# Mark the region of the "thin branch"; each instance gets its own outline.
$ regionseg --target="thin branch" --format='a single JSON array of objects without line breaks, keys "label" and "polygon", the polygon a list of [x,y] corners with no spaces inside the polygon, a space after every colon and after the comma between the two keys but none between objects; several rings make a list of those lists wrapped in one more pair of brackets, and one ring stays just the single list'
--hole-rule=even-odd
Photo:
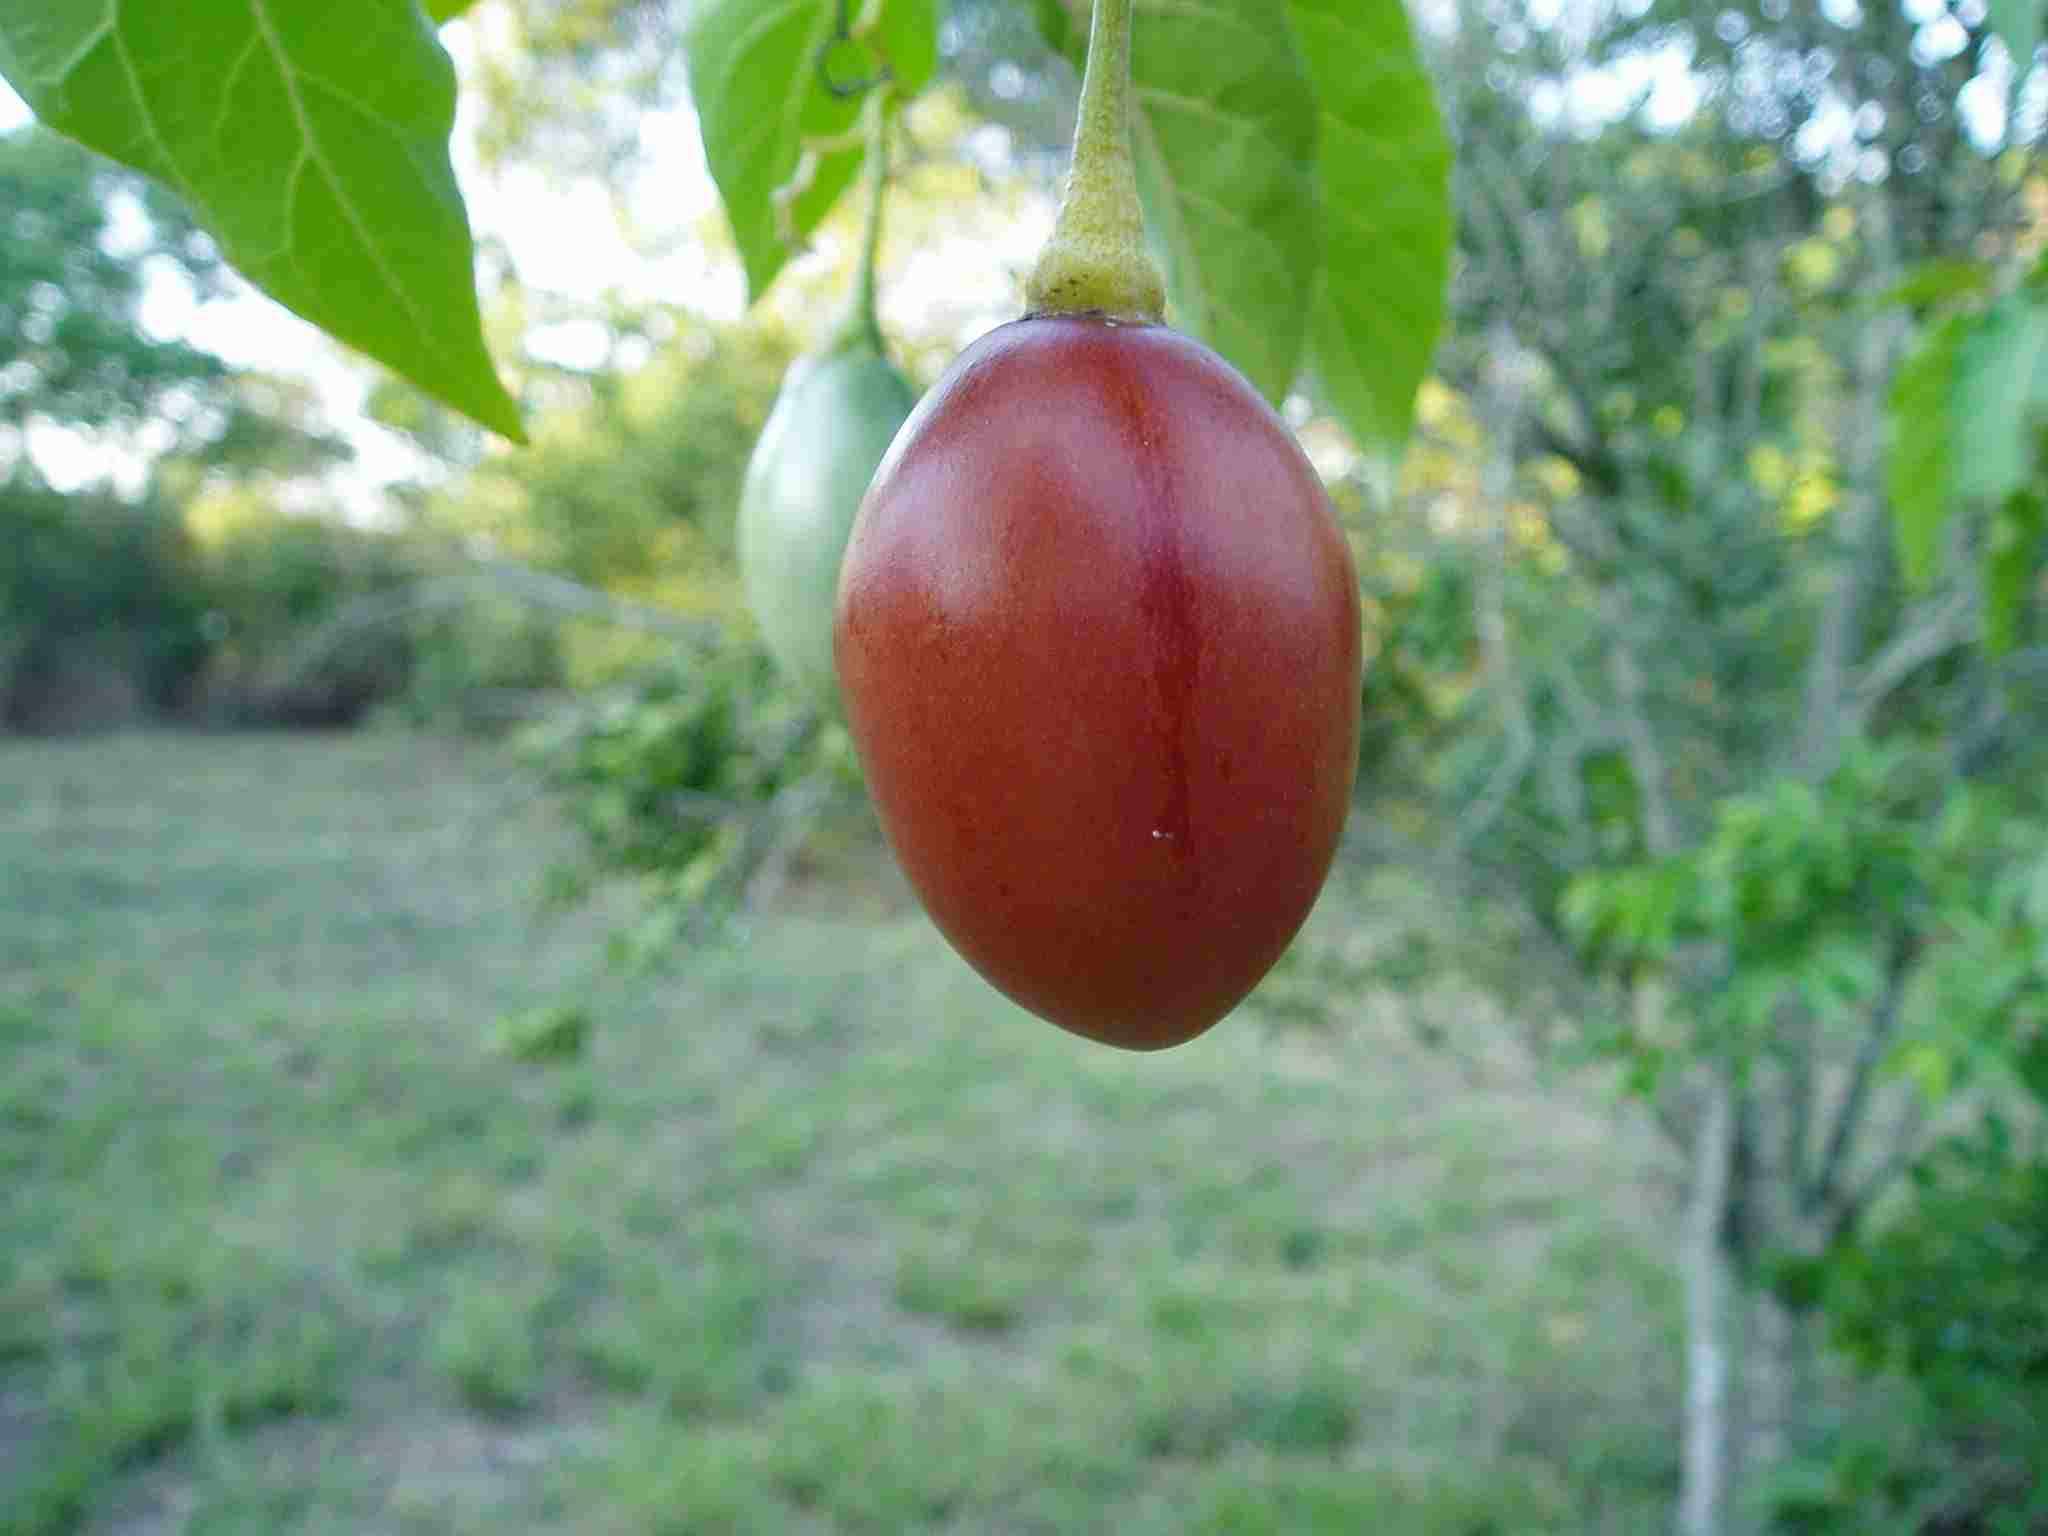
[{"label": "thin branch", "polygon": [[1483,473],[1483,495],[1491,520],[1476,596],[1474,616],[1489,685],[1498,703],[1507,740],[1502,758],[1459,832],[1468,843],[1490,829],[1530,766],[1536,752],[1536,734],[1514,657],[1506,613],[1509,503],[1515,474],[1515,447],[1526,385],[1527,364],[1504,323],[1495,329],[1482,395],[1491,447]]},{"label": "thin branch", "polygon": [[1597,577],[1623,562],[1625,550],[1608,525],[1583,513],[1588,498],[1575,497],[1554,506],[1548,521],[1551,532],[1588,574]]},{"label": "thin branch", "polygon": [[1915,1094],[1894,1123],[1886,1151],[1865,1177],[1837,1203],[1826,1224],[1830,1244],[1855,1230],[1866,1210],[1911,1164],[1918,1152],[1927,1120],[1927,1111],[1923,1100]]},{"label": "thin branch", "polygon": [[691,926],[693,933],[700,933],[744,902],[745,894],[794,821],[799,829],[806,828],[829,791],[813,776],[781,789],[767,804],[756,809],[748,819],[740,847],[732,853],[694,909]]},{"label": "thin branch", "polygon": [[269,672],[267,688],[287,691],[364,633],[495,599],[507,599],[574,617],[589,618],[697,644],[713,643],[721,632],[718,625],[615,596],[558,576],[505,562],[480,562],[468,571],[422,580],[397,591],[372,594],[348,603]]},{"label": "thin branch", "polygon": [[488,584],[491,595],[511,597],[525,603],[573,616],[591,618],[609,624],[701,643],[715,642],[722,634],[721,627],[714,622],[689,617],[665,608],[620,597],[555,574],[503,560],[479,562],[478,578]]},{"label": "thin branch", "polygon": [[1570,730],[1544,754],[1543,770],[1550,808],[1565,831],[1567,840],[1561,861],[1568,867],[1578,867],[1590,858],[1594,837],[1588,820],[1583,765],[1590,753],[1617,745],[1622,738],[1617,724],[1587,695],[1572,666],[1551,667],[1545,672],[1570,722]]},{"label": "thin branch", "polygon": [[724,821],[749,812],[752,808],[746,801],[699,791],[677,790],[664,794],[659,802],[663,810],[683,822],[713,822]]},{"label": "thin branch", "polygon": [[[1461,148],[1475,193],[1475,211],[1485,213],[1466,222],[1484,244],[1499,272],[1491,291],[1519,295],[1518,314],[1533,319],[1539,338],[1548,336],[1551,317],[1570,311],[1557,268],[1544,245],[1545,231],[1553,222],[1531,204],[1515,171],[1491,145],[1477,140]],[[1573,407],[1577,430],[1570,435],[1538,417],[1529,417],[1528,428],[1541,449],[1566,460],[1595,488],[1611,496],[1623,486],[1621,464],[1602,435],[1591,389],[1568,348],[1544,338],[1534,344]]]},{"label": "thin branch", "polygon": [[1895,1032],[1908,978],[1921,946],[1919,935],[1902,930],[1894,934],[1889,944],[1884,982],[1854,1061],[1848,1088],[1826,1138],[1820,1162],[1807,1196],[1807,1208],[1816,1214],[1825,1211],[1833,1198],[1865,1114],[1877,1068]]},{"label": "thin branch", "polygon": [[1764,1177],[1760,1147],[1762,1137],[1760,1096],[1751,1092],[1732,1093],[1734,1119],[1722,1231],[1724,1244],[1740,1272],[1746,1272],[1769,1225],[1769,1215],[1757,1208]]},{"label": "thin branch", "polygon": [[[1805,681],[1806,730],[1798,747],[1798,768],[1804,776],[1820,776],[1830,769],[1847,735],[1851,667],[1862,643],[1866,614],[1889,547],[1890,529],[1879,481],[1884,431],[1884,392],[1891,373],[1891,361],[1904,334],[1905,318],[1893,310],[1867,324],[1855,365],[1853,409],[1849,412],[1843,458],[1849,494],[1843,563],[1821,615]],[[1880,253],[1872,280],[1873,291],[1889,286],[1896,269],[1885,221],[1872,214],[1872,244]]]},{"label": "thin branch", "polygon": [[1970,595],[1964,591],[1936,604],[1922,606],[1917,617],[1869,661],[1850,689],[1842,717],[1846,732],[1852,735],[1867,729],[1871,719],[1893,693],[1903,686],[1919,669],[1973,643],[1978,626]]},{"label": "thin branch", "polygon": [[1617,495],[1622,487],[1621,467],[1598,442],[1590,444],[1568,436],[1553,424],[1538,418],[1530,423],[1528,430],[1538,450],[1566,461],[1594,489],[1604,495]]},{"label": "thin branch", "polygon": [[774,837],[746,884],[744,903],[750,910],[761,911],[772,907],[785,888],[795,855],[833,797],[832,788],[823,778],[814,775],[778,795],[774,817]]},{"label": "thin branch", "polygon": [[1619,636],[1622,626],[1616,625],[1617,637],[1609,641],[1608,652],[1609,675],[1616,694],[1625,747],[1642,799],[1646,849],[1653,858],[1666,858],[1680,845],[1678,826],[1671,806],[1666,765],[1645,707],[1646,685],[1640,665],[1629,647]]},{"label": "thin branch", "polygon": [[1766,369],[1765,320],[1767,307],[1762,296],[1775,290],[1776,241],[1752,241],[1745,250],[1745,286],[1751,297],[1738,371],[1734,409],[1736,441],[1753,443],[1759,435]]},{"label": "thin branch", "polygon": [[[1811,1010],[1801,1003],[1788,999],[1780,1005],[1781,1022],[1775,1033],[1785,1055],[1783,1096],[1785,1127],[1780,1155],[1781,1178],[1794,1187],[1811,1164],[1816,1085],[1817,1026]],[[1783,1016],[1788,1013],[1796,1015],[1789,1029]]]},{"label": "thin branch", "polygon": [[396,591],[371,594],[350,602],[298,646],[272,675],[272,687],[287,687],[322,664],[362,633],[433,613],[451,610],[495,598],[508,599],[571,616],[592,619],[694,643],[710,643],[722,633],[718,625],[619,597],[559,576],[506,561],[487,561],[449,575],[428,578]]}]

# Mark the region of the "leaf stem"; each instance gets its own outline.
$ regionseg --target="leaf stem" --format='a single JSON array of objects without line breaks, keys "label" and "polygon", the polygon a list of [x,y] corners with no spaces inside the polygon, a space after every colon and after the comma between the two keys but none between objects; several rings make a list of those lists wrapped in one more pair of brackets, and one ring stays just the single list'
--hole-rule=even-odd
[{"label": "leaf stem", "polygon": [[866,145],[863,167],[863,227],[848,306],[827,347],[831,352],[862,345],[879,352],[884,345],[878,317],[877,298],[877,271],[883,207],[889,171],[889,139],[890,85],[884,80],[870,91],[863,105],[863,129]]},{"label": "leaf stem", "polygon": [[1052,236],[1026,284],[1026,310],[1031,315],[1098,313],[1121,319],[1157,322],[1165,315],[1163,282],[1147,251],[1132,151],[1131,37],[1133,0],[1095,0],[1071,168]]}]

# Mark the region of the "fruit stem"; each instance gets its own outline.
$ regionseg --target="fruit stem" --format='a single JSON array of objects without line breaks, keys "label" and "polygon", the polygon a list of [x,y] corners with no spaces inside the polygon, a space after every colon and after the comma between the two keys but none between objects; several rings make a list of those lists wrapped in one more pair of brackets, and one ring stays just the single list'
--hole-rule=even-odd
[{"label": "fruit stem", "polygon": [[1031,315],[1101,313],[1115,318],[1159,322],[1164,316],[1163,281],[1147,250],[1132,151],[1131,62],[1132,0],[1095,0],[1070,173],[1052,236],[1026,284],[1026,310]]},{"label": "fruit stem", "polygon": [[885,80],[872,88],[863,104],[863,126],[866,148],[863,166],[863,227],[847,309],[826,349],[834,352],[852,346],[865,346],[882,352],[884,344],[878,316],[877,273],[883,207],[889,170],[889,136],[890,86]]}]

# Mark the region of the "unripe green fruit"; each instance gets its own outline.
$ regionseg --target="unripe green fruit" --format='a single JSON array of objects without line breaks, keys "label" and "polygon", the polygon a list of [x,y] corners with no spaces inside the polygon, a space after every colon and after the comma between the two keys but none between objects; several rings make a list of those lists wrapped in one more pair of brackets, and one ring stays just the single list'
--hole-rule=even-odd
[{"label": "unripe green fruit", "polygon": [[789,677],[820,703],[836,700],[833,648],[834,603],[843,553],[859,505],[889,445],[916,403],[915,388],[863,335],[793,364],[749,462],[738,517],[738,551],[746,595],[771,654]]}]

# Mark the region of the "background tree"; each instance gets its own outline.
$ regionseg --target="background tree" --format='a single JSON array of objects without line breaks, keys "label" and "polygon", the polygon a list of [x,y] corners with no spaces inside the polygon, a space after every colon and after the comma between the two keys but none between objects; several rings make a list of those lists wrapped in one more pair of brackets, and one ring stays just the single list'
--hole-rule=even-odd
[{"label": "background tree", "polygon": [[19,467],[25,428],[61,425],[132,431],[148,420],[178,422],[207,391],[224,389],[227,371],[217,359],[178,341],[151,337],[139,325],[139,310],[152,273],[206,292],[217,284],[220,264],[211,243],[172,200],[138,177],[122,174],[52,134],[31,128],[0,138],[0,205],[6,208],[7,261],[0,268],[0,353],[7,361],[0,383],[0,419],[9,458]]},{"label": "background tree", "polygon": [[[1503,892],[1518,915],[1512,952],[1466,960],[1536,1013],[1536,976],[1577,1042],[1618,1053],[1686,1159],[1689,1370],[1683,1530],[1702,1533],[1766,1516],[1773,1484],[1824,1427],[1810,1315],[1773,1280],[1848,1241],[1926,1135],[1915,1087],[1885,1078],[1904,1036],[1986,1013],[1937,994],[1933,956],[1951,920],[1924,866],[1939,813],[1985,765],[1979,731],[2014,728],[1980,654],[1970,581],[1914,597],[1897,581],[1884,483],[1885,407],[1912,318],[1894,299],[1911,274],[1965,250],[2009,265],[2024,227],[2023,181],[1966,122],[1997,75],[1995,49],[1948,12],[1668,5],[1533,20],[1519,11],[1465,9],[1440,50],[1463,172],[1455,338],[1441,362],[1463,405],[1409,467],[1422,588],[1394,594],[1393,663],[1452,683],[1449,711],[1410,735],[1413,773],[1381,780],[1433,808],[1430,844],[1469,896]],[[1949,748],[1916,792],[1860,755],[1865,737]],[[1449,660],[1413,649],[1431,590],[1465,610]],[[1447,452],[1478,457],[1477,474],[1431,483]]]},{"label": "background tree", "polygon": [[[0,721],[57,723],[171,708],[183,703],[211,648],[206,626],[210,602],[184,519],[184,504],[205,482],[307,476],[347,458],[346,446],[322,429],[301,385],[232,373],[217,357],[145,327],[141,311],[154,283],[203,299],[220,293],[223,275],[215,248],[170,197],[45,132],[32,129],[0,138],[0,199],[8,254],[0,266]],[[54,455],[77,486],[53,488],[44,461]]]}]

